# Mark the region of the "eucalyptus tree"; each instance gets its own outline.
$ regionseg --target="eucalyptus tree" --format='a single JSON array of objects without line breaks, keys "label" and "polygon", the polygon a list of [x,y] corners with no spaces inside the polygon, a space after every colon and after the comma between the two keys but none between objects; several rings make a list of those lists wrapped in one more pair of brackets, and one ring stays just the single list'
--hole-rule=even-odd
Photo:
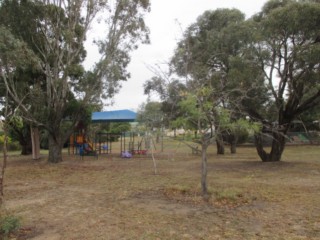
[{"label": "eucalyptus tree", "polygon": [[[293,120],[303,113],[319,105],[320,103],[320,39],[319,31],[320,21],[320,4],[313,1],[273,0],[266,3],[261,12],[252,18],[251,25],[256,38],[254,44],[255,56],[253,60],[258,64],[264,76],[265,81],[265,85],[264,89],[270,93],[271,97],[269,101],[259,107],[248,104],[244,107],[253,120],[261,122],[264,132],[269,132],[272,136],[272,145],[270,151],[265,150],[262,141],[262,134],[256,135],[257,151],[262,161],[280,161],[286,142],[286,134]],[[273,113],[266,113],[265,110],[267,105],[271,106]]]},{"label": "eucalyptus tree", "polygon": [[[127,80],[130,76],[126,69],[130,61],[129,53],[138,47],[139,42],[148,43],[148,30],[143,19],[145,12],[149,11],[149,0],[136,0],[132,1],[120,0],[116,1],[96,0],[51,0],[34,1],[2,0],[0,6],[1,10],[12,10],[8,18],[4,21],[4,25],[16,39],[24,42],[26,46],[33,54],[35,60],[31,68],[40,73],[31,79],[32,83],[22,83],[18,78],[3,78],[10,95],[22,112],[24,118],[29,120],[33,124],[45,128],[49,134],[49,162],[60,162],[62,158],[61,152],[64,141],[86,112],[88,104],[99,103],[100,99],[113,96],[117,91],[120,85],[119,80]],[[85,72],[82,64],[87,54],[83,46],[92,23],[98,19],[105,23],[101,32],[106,34],[96,41],[101,57],[97,63],[91,71]],[[19,14],[15,15],[12,11],[29,13],[18,18]],[[14,61],[10,71],[18,70]],[[66,119],[70,120],[66,125]]]},{"label": "eucalyptus tree", "polygon": [[201,187],[204,198],[208,198],[208,190],[207,175],[208,171],[207,166],[207,149],[216,139],[216,134],[217,132],[221,133],[224,129],[229,129],[229,131],[241,131],[250,129],[255,131],[259,131],[259,125],[250,123],[244,118],[240,118],[233,122],[230,122],[230,117],[231,111],[222,107],[218,99],[214,100],[218,95],[209,87],[199,85],[192,91],[187,91],[182,94],[182,98],[178,105],[182,113],[175,121],[186,129],[192,130],[196,130],[198,134],[194,142],[200,144],[201,148]]},{"label": "eucalyptus tree", "polygon": [[[198,18],[196,22],[189,27],[185,32],[182,39],[178,44],[171,62],[171,71],[180,77],[180,81],[184,86],[184,90],[179,93],[181,97],[178,105],[182,114],[174,121],[188,129],[195,129],[199,135],[196,141],[201,145],[201,186],[204,197],[208,197],[207,178],[207,149],[213,141],[217,142],[219,153],[222,153],[222,132],[231,126],[231,122],[235,115],[233,112],[237,113],[241,100],[236,97],[242,96],[244,87],[237,87],[246,84],[246,78],[237,78],[239,75],[235,73],[240,70],[241,67],[248,64],[240,59],[244,55],[243,48],[250,40],[251,36],[246,24],[244,24],[245,18],[241,12],[235,9],[219,9],[214,11],[207,11]],[[238,118],[244,117],[239,114]],[[248,88],[245,93],[249,93]]]},{"label": "eucalyptus tree", "polygon": [[212,101],[212,92],[210,88],[204,87],[198,87],[195,91],[189,92],[185,92],[183,99],[179,102],[179,106],[181,110],[184,114],[175,120],[186,129],[196,130],[198,134],[197,139],[193,140],[201,145],[201,187],[203,196],[206,200],[208,197],[208,190],[207,175],[208,171],[207,166],[207,150],[210,145],[214,139],[214,123],[216,120],[216,116],[215,112],[222,110],[217,106],[216,102]]},{"label": "eucalyptus tree", "polygon": [[161,111],[163,115],[162,118],[163,119],[162,124],[166,127],[172,128],[174,131],[181,126],[174,120],[183,114],[179,106],[179,102],[182,100],[182,96],[186,89],[185,85],[177,79],[172,78],[168,72],[163,74],[158,74],[145,82],[144,87],[144,93],[148,95],[155,93],[157,94],[161,101]]},{"label": "eucalyptus tree", "polygon": [[[211,101],[215,101],[217,105],[229,110],[230,121],[234,121],[238,118],[242,117],[239,111],[239,99],[240,94],[243,89],[239,87],[239,82],[233,70],[239,66],[239,59],[244,55],[243,48],[250,41],[251,35],[245,23],[245,15],[236,9],[220,9],[212,11],[207,11],[198,17],[197,21],[188,28],[184,34],[183,38],[178,44],[171,62],[173,71],[186,78],[186,85],[189,90],[206,87],[212,89]],[[226,130],[227,126],[218,121],[224,117],[215,115],[214,125],[216,130],[217,153],[224,154],[223,139],[222,132]],[[221,113],[221,111],[213,111],[212,114],[217,114]],[[226,131],[234,135],[236,131]]]},{"label": "eucalyptus tree", "polygon": [[139,107],[137,119],[140,123],[144,124],[147,129],[152,131],[156,129],[158,133],[163,126],[163,113],[161,109],[163,105],[159,102],[151,101],[153,102],[148,102],[145,104],[143,104]]}]

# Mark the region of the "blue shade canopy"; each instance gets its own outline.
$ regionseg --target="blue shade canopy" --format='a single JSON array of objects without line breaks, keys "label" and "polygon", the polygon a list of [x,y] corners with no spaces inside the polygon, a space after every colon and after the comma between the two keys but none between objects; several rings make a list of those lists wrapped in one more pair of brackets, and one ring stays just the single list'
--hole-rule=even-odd
[{"label": "blue shade canopy", "polygon": [[113,122],[134,122],[137,114],[135,112],[128,110],[116,110],[114,111],[97,112],[93,112],[92,117],[92,122],[94,123]]}]

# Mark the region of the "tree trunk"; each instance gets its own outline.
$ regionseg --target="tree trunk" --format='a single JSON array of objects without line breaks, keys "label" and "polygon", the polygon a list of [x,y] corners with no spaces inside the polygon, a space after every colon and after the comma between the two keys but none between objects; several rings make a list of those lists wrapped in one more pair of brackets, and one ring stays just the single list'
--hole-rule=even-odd
[{"label": "tree trunk", "polygon": [[[4,179],[5,171],[7,160],[7,150],[5,145],[3,148],[3,159],[0,165],[0,207],[1,209],[4,199]],[[6,145],[6,144],[7,143],[3,144]]]},{"label": "tree trunk", "polygon": [[237,145],[236,141],[231,141],[230,144],[230,150],[231,154],[236,154],[236,149]]},{"label": "tree trunk", "polygon": [[3,159],[0,165],[0,207],[2,206],[4,193],[4,178],[5,172],[7,161],[7,137],[5,134],[5,139],[6,139],[3,145]]},{"label": "tree trunk", "polygon": [[0,161],[0,207],[1,209],[4,199],[4,178],[7,161],[7,143],[8,141],[6,125],[4,128],[4,135],[3,152],[3,159],[1,163]]},{"label": "tree trunk", "polygon": [[159,130],[157,130],[156,137],[156,142],[157,144],[160,143],[160,134]]},{"label": "tree trunk", "polygon": [[21,155],[28,155],[32,153],[32,145],[30,141],[22,142],[20,140],[19,144],[20,142],[21,150]]},{"label": "tree trunk", "polygon": [[49,133],[49,151],[48,162],[53,163],[58,163],[62,161],[62,149],[63,145],[61,141],[61,137],[59,136],[54,135],[51,133]]},{"label": "tree trunk", "polygon": [[33,128],[32,126],[30,127],[31,133],[32,150],[32,154],[33,160],[36,160],[40,158],[40,144],[39,129],[37,127]]},{"label": "tree trunk", "polygon": [[229,135],[228,133],[228,141],[230,145],[230,150],[231,154],[236,154],[236,150],[238,141],[238,134],[234,133],[230,133]]},{"label": "tree trunk", "polygon": [[222,139],[218,138],[216,140],[217,150],[217,154],[222,155],[225,153],[224,144]]},{"label": "tree trunk", "polygon": [[264,149],[262,138],[262,135],[260,134],[255,135],[257,153],[263,162],[277,162],[281,161],[282,154],[285,146],[286,140],[285,134],[281,132],[274,132],[272,136],[273,136],[272,142],[271,149],[269,153],[267,153]]},{"label": "tree trunk", "polygon": [[18,135],[19,139],[19,143],[21,147],[21,155],[28,155],[32,153],[32,145],[30,141],[31,133],[30,135],[29,127],[25,127],[27,128],[22,130],[21,129],[17,129],[13,128],[17,135]]},{"label": "tree trunk", "polygon": [[208,198],[207,178],[207,152],[208,144],[206,140],[205,139],[202,143],[202,165],[201,170],[202,168],[201,175],[201,184],[203,197],[206,199]]}]

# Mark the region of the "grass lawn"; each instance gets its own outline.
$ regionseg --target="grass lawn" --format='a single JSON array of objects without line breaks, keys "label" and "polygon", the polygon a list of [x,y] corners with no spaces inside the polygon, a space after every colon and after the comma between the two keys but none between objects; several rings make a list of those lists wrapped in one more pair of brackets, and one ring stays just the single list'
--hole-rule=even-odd
[{"label": "grass lawn", "polygon": [[13,239],[55,240],[121,239],[267,239],[315,239],[320,239],[320,146],[290,146],[286,148],[282,161],[277,163],[261,163],[254,148],[244,147],[238,149],[238,153],[234,155],[227,153],[223,156],[214,155],[215,148],[209,153],[208,166],[208,182],[211,195],[207,202],[202,200],[200,192],[200,156],[192,155],[190,150],[186,146],[169,142],[164,148],[164,153],[155,153],[158,173],[154,174],[153,162],[151,156],[139,156],[129,159],[123,159],[116,156],[84,157],[65,155],[63,163],[57,164],[47,164],[45,154],[40,161],[31,161],[31,156],[25,157],[10,154],[5,177],[5,203],[2,211],[16,215],[21,219],[22,227]]}]

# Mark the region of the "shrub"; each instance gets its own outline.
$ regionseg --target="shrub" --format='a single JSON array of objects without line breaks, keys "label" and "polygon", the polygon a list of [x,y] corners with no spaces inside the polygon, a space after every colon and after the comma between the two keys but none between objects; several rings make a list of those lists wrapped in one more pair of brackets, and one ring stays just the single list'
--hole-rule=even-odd
[{"label": "shrub", "polygon": [[242,144],[247,142],[249,137],[249,132],[245,129],[241,129],[243,130],[239,130],[238,135],[238,144]]},{"label": "shrub", "polygon": [[16,231],[20,228],[21,224],[20,223],[20,219],[15,216],[11,215],[7,215],[9,216],[5,216],[0,219],[0,236],[3,236],[3,239],[6,239],[9,235],[10,234]]},{"label": "shrub", "polygon": [[[6,135],[2,134],[0,136],[0,144],[4,144],[4,140],[5,136]],[[7,140],[8,141],[6,142],[11,143],[11,141],[12,141],[10,137],[8,135]]]},{"label": "shrub", "polygon": [[[21,149],[20,144],[16,141],[12,141],[12,140],[9,136],[8,138],[7,147],[9,151],[16,151]],[[1,135],[1,132],[0,134],[0,151],[4,150],[3,149],[4,139],[4,135]]]},{"label": "shrub", "polygon": [[17,151],[21,150],[21,145],[18,143],[20,142],[14,141],[8,144],[8,150],[11,151]]},{"label": "shrub", "polygon": [[[16,141],[11,141],[13,142],[9,142],[7,145],[8,152],[9,151],[16,151],[21,150],[21,148],[20,144]],[[3,143],[0,143],[0,151],[4,150],[3,149]]]}]

